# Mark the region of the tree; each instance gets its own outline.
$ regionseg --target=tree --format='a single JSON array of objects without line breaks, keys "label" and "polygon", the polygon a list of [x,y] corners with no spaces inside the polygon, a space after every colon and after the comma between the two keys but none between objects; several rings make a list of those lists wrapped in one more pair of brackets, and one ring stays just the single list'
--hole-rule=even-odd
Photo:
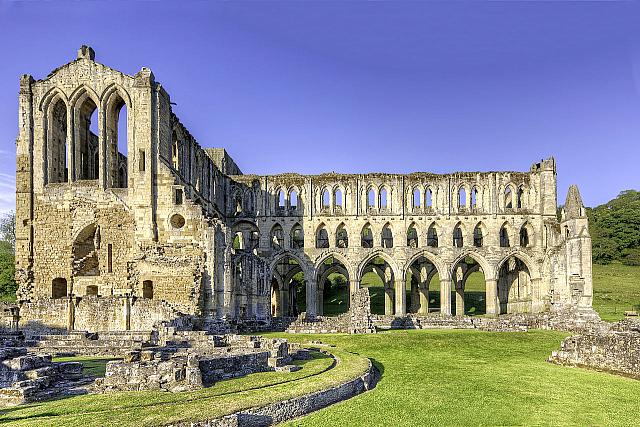
[{"label": "tree", "polygon": [[11,253],[15,253],[15,243],[16,239],[15,228],[15,212],[11,212],[4,215],[0,218],[0,241],[5,242],[5,247],[0,249],[1,250],[6,248],[6,244],[8,243],[11,249]]},{"label": "tree", "polygon": [[587,208],[587,212],[592,240],[594,262],[606,264],[616,260],[628,265],[640,265],[640,191],[628,190],[621,192],[616,198],[605,204],[592,208]]}]

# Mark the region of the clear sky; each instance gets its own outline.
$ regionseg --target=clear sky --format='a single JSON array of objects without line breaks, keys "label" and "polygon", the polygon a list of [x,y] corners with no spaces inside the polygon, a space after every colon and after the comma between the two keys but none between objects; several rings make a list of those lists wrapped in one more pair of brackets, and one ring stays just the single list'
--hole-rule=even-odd
[{"label": "clear sky", "polygon": [[132,75],[143,66],[150,67],[172,97],[175,112],[203,147],[225,147],[244,172],[263,174],[291,171],[303,173],[379,171],[405,173],[415,171],[527,170],[533,162],[554,155],[557,161],[560,204],[570,183],[578,184],[586,204],[591,206],[608,201],[623,189],[640,188],[640,6],[635,2],[278,2],[240,3],[74,2],[56,3],[0,2],[0,211],[13,209],[19,74],[28,73],[41,80],[53,69],[73,59],[80,44],[93,45],[98,61]]}]

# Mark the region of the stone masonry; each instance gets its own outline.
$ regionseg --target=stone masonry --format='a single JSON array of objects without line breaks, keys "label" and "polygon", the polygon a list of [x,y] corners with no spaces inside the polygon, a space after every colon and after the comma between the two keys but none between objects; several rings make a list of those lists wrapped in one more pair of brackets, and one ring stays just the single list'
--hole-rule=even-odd
[{"label": "stone masonry", "polygon": [[[490,315],[549,312],[574,308],[590,309],[592,297],[591,246],[586,214],[577,187],[571,186],[559,220],[557,216],[556,164],[553,158],[534,163],[528,171],[387,174],[383,173],[302,175],[294,173],[264,176],[243,174],[224,148],[203,149],[172,111],[171,98],[148,67],[131,76],[97,62],[92,48],[82,45],[76,59],[56,69],[41,81],[24,74],[20,80],[16,179],[16,277],[19,284],[19,327],[41,333],[84,331],[145,331],[162,324],[219,325],[270,325],[271,319],[298,315],[297,297],[304,292],[308,318],[323,315],[324,287],[334,272],[346,277],[351,301],[355,301],[363,275],[373,271],[384,281],[386,316],[438,313],[442,317],[464,314],[465,280],[475,271],[483,272],[486,284],[486,312]],[[440,283],[440,305],[430,308],[428,283],[436,276]],[[303,282],[292,280],[302,272]]]}]

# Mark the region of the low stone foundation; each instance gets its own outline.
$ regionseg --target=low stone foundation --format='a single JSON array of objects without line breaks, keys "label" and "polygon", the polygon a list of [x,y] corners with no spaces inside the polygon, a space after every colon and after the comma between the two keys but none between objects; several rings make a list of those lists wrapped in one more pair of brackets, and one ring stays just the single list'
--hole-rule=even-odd
[{"label": "low stone foundation", "polygon": [[375,387],[379,378],[379,373],[370,362],[367,370],[362,376],[349,380],[342,384],[331,388],[258,408],[251,409],[217,419],[199,422],[180,423],[171,426],[175,427],[259,427],[275,425],[296,418],[303,416],[331,405],[358,395]]},{"label": "low stone foundation", "polygon": [[53,398],[61,395],[78,394],[85,392],[79,389],[74,389],[82,384],[82,364],[78,362],[52,362],[51,355],[28,353],[25,347],[5,347],[0,350],[0,407],[10,406]]},{"label": "low stone foundation", "polygon": [[562,342],[560,351],[554,351],[549,359],[550,362],[565,365],[585,367],[624,375],[640,380],[640,322],[623,322],[612,325],[610,331],[590,333],[568,337]]}]

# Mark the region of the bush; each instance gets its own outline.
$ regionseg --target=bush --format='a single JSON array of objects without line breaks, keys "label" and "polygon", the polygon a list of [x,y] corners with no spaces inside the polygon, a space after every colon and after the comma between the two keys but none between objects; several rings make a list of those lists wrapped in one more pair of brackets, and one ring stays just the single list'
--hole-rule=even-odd
[{"label": "bush", "polygon": [[5,299],[9,298],[14,299],[16,294],[17,286],[15,279],[15,259],[12,253],[5,252],[0,252],[0,298]]}]

